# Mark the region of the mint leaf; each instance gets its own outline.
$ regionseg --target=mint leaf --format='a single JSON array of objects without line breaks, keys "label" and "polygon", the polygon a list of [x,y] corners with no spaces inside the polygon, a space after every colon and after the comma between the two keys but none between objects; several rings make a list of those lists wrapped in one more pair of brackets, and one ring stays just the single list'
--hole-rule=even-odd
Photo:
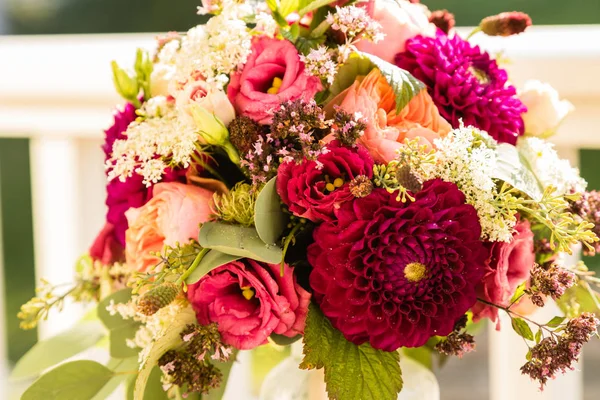
[{"label": "mint leaf", "polygon": [[526,321],[520,318],[512,318],[512,326],[515,332],[525,339],[532,341],[534,340],[534,336],[532,331]]},{"label": "mint leaf", "polygon": [[306,323],[304,341],[304,358],[299,368],[304,369],[325,368],[325,381],[329,398],[339,400],[395,400],[403,385],[400,368],[398,352],[387,352],[374,349],[367,342],[358,346],[346,340],[340,331],[336,330],[315,304],[311,303]]}]

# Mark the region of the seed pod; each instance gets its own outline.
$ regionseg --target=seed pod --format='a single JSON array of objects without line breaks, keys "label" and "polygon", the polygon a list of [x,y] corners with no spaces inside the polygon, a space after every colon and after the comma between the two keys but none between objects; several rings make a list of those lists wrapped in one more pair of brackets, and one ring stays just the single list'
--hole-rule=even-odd
[{"label": "seed pod", "polygon": [[141,296],[137,303],[137,308],[139,312],[147,316],[150,316],[154,314],[162,308],[168,305],[176,298],[180,291],[180,287],[172,283],[166,283],[152,289]]}]

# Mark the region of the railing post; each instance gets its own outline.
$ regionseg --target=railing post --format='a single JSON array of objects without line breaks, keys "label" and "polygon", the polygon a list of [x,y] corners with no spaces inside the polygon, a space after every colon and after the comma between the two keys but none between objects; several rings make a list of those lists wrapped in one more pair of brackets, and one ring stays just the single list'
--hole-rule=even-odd
[{"label": "railing post", "polygon": [[4,398],[8,397],[8,389],[7,385],[8,371],[7,353],[6,349],[7,343],[7,333],[5,328],[6,324],[5,306],[6,308],[6,293],[4,289],[4,261],[2,229],[2,209],[1,204],[2,200],[1,185],[0,183],[0,324],[2,327],[0,330],[0,396]]}]

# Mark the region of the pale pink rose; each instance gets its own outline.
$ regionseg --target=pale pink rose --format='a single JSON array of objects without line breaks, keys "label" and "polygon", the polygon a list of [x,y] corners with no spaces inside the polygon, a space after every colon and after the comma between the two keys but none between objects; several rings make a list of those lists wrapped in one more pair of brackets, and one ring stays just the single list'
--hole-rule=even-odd
[{"label": "pale pink rose", "polygon": [[[281,40],[264,37],[257,37],[252,40],[252,52],[242,70],[231,75],[231,80],[227,90],[228,97],[238,114],[246,116],[262,124],[269,124],[272,120],[273,113],[282,103],[299,99],[311,100],[322,88],[319,78],[306,74],[304,64],[300,60],[298,52],[294,45],[286,40]],[[281,79],[281,83],[276,93],[267,93],[273,87],[276,78]]]},{"label": "pale pink rose", "polygon": [[567,100],[561,100],[558,93],[551,85],[535,80],[530,80],[525,83],[523,91],[519,94],[519,98],[527,108],[527,112],[522,115],[525,125],[525,134],[537,136],[546,137],[553,135],[560,124],[565,117],[574,110],[574,106]]},{"label": "pale pink rose", "polygon": [[[511,242],[494,242],[485,244],[490,250],[490,258],[486,265],[486,272],[476,290],[479,298],[500,306],[508,306],[517,286],[529,279],[531,269],[535,263],[534,242],[534,235],[530,228],[530,223],[526,220],[521,220],[516,225]],[[477,302],[473,308],[473,320],[477,321],[483,318],[487,318],[498,323],[497,327],[499,328],[498,309],[494,307]]]},{"label": "pale pink rose", "polygon": [[168,183],[159,183],[155,185],[152,199],[140,208],[131,208],[125,213],[129,226],[126,232],[126,262],[131,269],[137,271],[144,271],[156,264],[158,259],[149,253],[162,251],[165,245],[173,246],[177,243],[185,243],[198,237],[200,223],[208,221],[211,215],[213,192],[196,186],[173,182]]},{"label": "pale pink rose", "polygon": [[364,4],[364,6],[369,14],[373,19],[381,24],[382,30],[385,35],[384,39],[374,43],[370,41],[364,40],[359,41],[356,46],[360,51],[372,54],[390,63],[394,63],[394,59],[397,54],[405,51],[406,41],[418,35],[430,36],[434,36],[436,32],[436,26],[429,22],[429,11],[426,6],[416,3],[411,3],[405,0],[371,0]]},{"label": "pale pink rose", "polygon": [[196,283],[188,286],[188,298],[201,324],[216,322],[224,342],[240,350],[248,350],[267,343],[267,338],[273,333],[291,337],[303,333],[311,295],[296,282],[293,269],[286,265],[283,278],[280,274],[280,265],[261,263],[249,259],[237,260],[215,269]]},{"label": "pale pink rose", "polygon": [[192,118],[190,106],[196,104],[202,107],[212,114],[219,118],[222,123],[226,126],[235,118],[235,111],[232,105],[224,91],[212,88],[203,80],[192,81],[185,84],[181,90],[175,93],[176,105],[178,109],[184,112],[184,114]]}]

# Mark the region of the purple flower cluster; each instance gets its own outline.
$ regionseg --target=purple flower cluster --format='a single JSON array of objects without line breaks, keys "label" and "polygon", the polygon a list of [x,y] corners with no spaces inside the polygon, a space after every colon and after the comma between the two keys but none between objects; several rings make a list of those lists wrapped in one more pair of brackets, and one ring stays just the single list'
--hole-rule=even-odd
[{"label": "purple flower cluster", "polygon": [[531,301],[540,308],[544,306],[544,296],[548,296],[556,300],[560,298],[565,293],[567,289],[571,287],[575,284],[576,280],[575,274],[563,268],[552,263],[542,265],[535,265],[531,271],[531,289],[529,289],[531,294]]}]

